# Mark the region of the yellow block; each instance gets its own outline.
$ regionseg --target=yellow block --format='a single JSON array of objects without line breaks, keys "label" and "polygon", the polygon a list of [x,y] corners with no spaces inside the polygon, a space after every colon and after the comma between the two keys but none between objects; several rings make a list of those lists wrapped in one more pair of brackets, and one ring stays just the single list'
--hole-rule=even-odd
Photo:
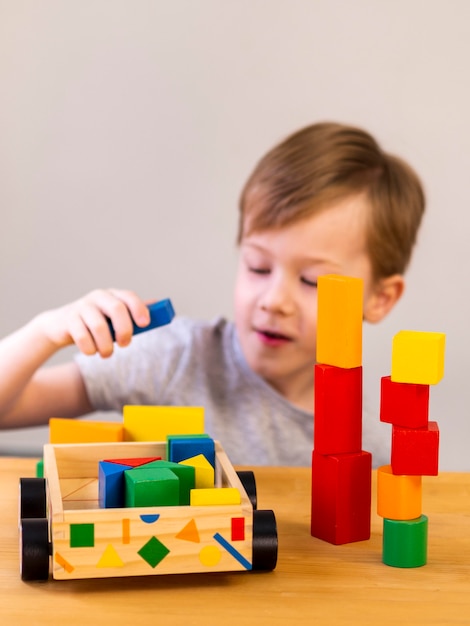
[{"label": "yellow block", "polygon": [[190,492],[190,505],[195,506],[226,505],[237,505],[241,503],[241,498],[239,490],[235,488],[206,488],[204,489],[192,489]]},{"label": "yellow block", "polygon": [[391,381],[396,382],[430,385],[439,383],[444,374],[445,333],[409,331],[402,330],[393,337],[392,354]]},{"label": "yellow block", "polygon": [[49,421],[49,440],[51,444],[74,443],[92,443],[115,442],[122,442],[124,438],[124,430],[123,423],[95,421],[89,421],[61,418],[51,418]]},{"label": "yellow block", "polygon": [[193,434],[204,434],[204,407],[150,406],[127,405],[123,408],[124,437],[126,441],[166,441],[167,435]]},{"label": "yellow block", "polygon": [[201,489],[214,488],[215,477],[214,474],[214,468],[203,454],[198,455],[179,462],[180,465],[187,465],[195,468],[195,489]]},{"label": "yellow block", "polygon": [[363,280],[356,278],[332,274],[318,277],[318,284],[317,347],[317,362],[323,364],[346,368],[354,368],[362,365],[362,335],[363,313]]},{"label": "yellow block", "polygon": [[408,520],[415,519],[421,516],[422,512],[422,476],[397,475],[393,475],[391,465],[378,467],[377,476],[377,512],[379,516],[393,520]]}]

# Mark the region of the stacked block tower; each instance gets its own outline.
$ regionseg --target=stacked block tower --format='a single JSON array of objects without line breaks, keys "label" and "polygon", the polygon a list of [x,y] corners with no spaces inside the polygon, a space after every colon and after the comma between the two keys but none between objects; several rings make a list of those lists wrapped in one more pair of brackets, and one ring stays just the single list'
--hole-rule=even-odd
[{"label": "stacked block tower", "polygon": [[396,567],[417,567],[427,564],[427,540],[428,518],[422,514],[422,476],[434,476],[438,474],[439,431],[437,423],[429,421],[429,386],[438,383],[443,377],[444,367],[445,335],[441,333],[406,331],[401,331],[393,338],[391,375],[381,379],[381,396],[380,421],[392,424],[391,464],[378,469],[377,496],[377,512],[383,519],[383,563]]},{"label": "stacked block tower", "polygon": [[311,535],[336,545],[370,539],[371,483],[371,453],[362,450],[362,346],[363,284],[360,279],[335,275],[326,275],[318,278],[317,363],[315,367],[314,442],[312,465]]}]

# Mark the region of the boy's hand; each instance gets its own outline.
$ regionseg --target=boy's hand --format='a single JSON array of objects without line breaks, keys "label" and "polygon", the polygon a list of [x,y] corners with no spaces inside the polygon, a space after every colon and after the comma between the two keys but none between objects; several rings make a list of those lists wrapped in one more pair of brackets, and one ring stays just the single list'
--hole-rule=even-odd
[{"label": "boy's hand", "polygon": [[150,314],[146,305],[134,292],[123,290],[110,289],[93,291],[76,301],[63,307],[46,312],[38,316],[37,321],[42,331],[58,350],[70,344],[76,344],[79,350],[88,356],[98,353],[103,357],[109,357],[113,351],[113,339],[109,324],[110,320],[114,330],[116,343],[120,346],[125,346],[129,344],[133,333],[133,320],[138,327],[146,327],[150,322]]}]

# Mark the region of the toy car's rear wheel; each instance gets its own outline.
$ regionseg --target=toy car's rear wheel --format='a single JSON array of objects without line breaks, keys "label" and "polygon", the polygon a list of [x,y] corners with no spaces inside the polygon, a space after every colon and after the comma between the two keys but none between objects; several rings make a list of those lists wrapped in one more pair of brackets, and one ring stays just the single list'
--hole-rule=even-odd
[{"label": "toy car's rear wheel", "polygon": [[36,518],[43,518],[47,517],[46,482],[44,478],[21,478],[19,488],[20,492],[19,497],[20,504],[19,519]]},{"label": "toy car's rear wheel", "polygon": [[260,570],[269,571],[274,569],[277,563],[278,549],[278,540],[276,519],[273,511],[269,510],[253,510],[253,537],[252,542],[253,546],[252,565],[252,570]]},{"label": "toy car's rear wheel", "polygon": [[247,470],[245,471],[237,471],[237,474],[249,498],[254,510],[256,510],[257,506],[257,495],[256,482],[254,474],[252,471]]},{"label": "toy car's rear wheel", "polygon": [[20,567],[21,577],[23,581],[43,581],[48,579],[49,575],[49,562],[50,552],[48,520],[44,518],[39,519],[27,518],[20,521]]}]

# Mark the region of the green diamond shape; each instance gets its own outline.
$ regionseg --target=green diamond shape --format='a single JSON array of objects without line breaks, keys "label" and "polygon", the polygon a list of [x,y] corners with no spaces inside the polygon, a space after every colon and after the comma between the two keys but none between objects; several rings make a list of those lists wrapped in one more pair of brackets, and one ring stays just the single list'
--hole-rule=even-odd
[{"label": "green diamond shape", "polygon": [[94,524],[90,523],[91,524],[70,524],[70,547],[94,547]]},{"label": "green diamond shape", "polygon": [[170,550],[161,542],[155,537],[153,537],[137,552],[153,569],[169,554]]}]

